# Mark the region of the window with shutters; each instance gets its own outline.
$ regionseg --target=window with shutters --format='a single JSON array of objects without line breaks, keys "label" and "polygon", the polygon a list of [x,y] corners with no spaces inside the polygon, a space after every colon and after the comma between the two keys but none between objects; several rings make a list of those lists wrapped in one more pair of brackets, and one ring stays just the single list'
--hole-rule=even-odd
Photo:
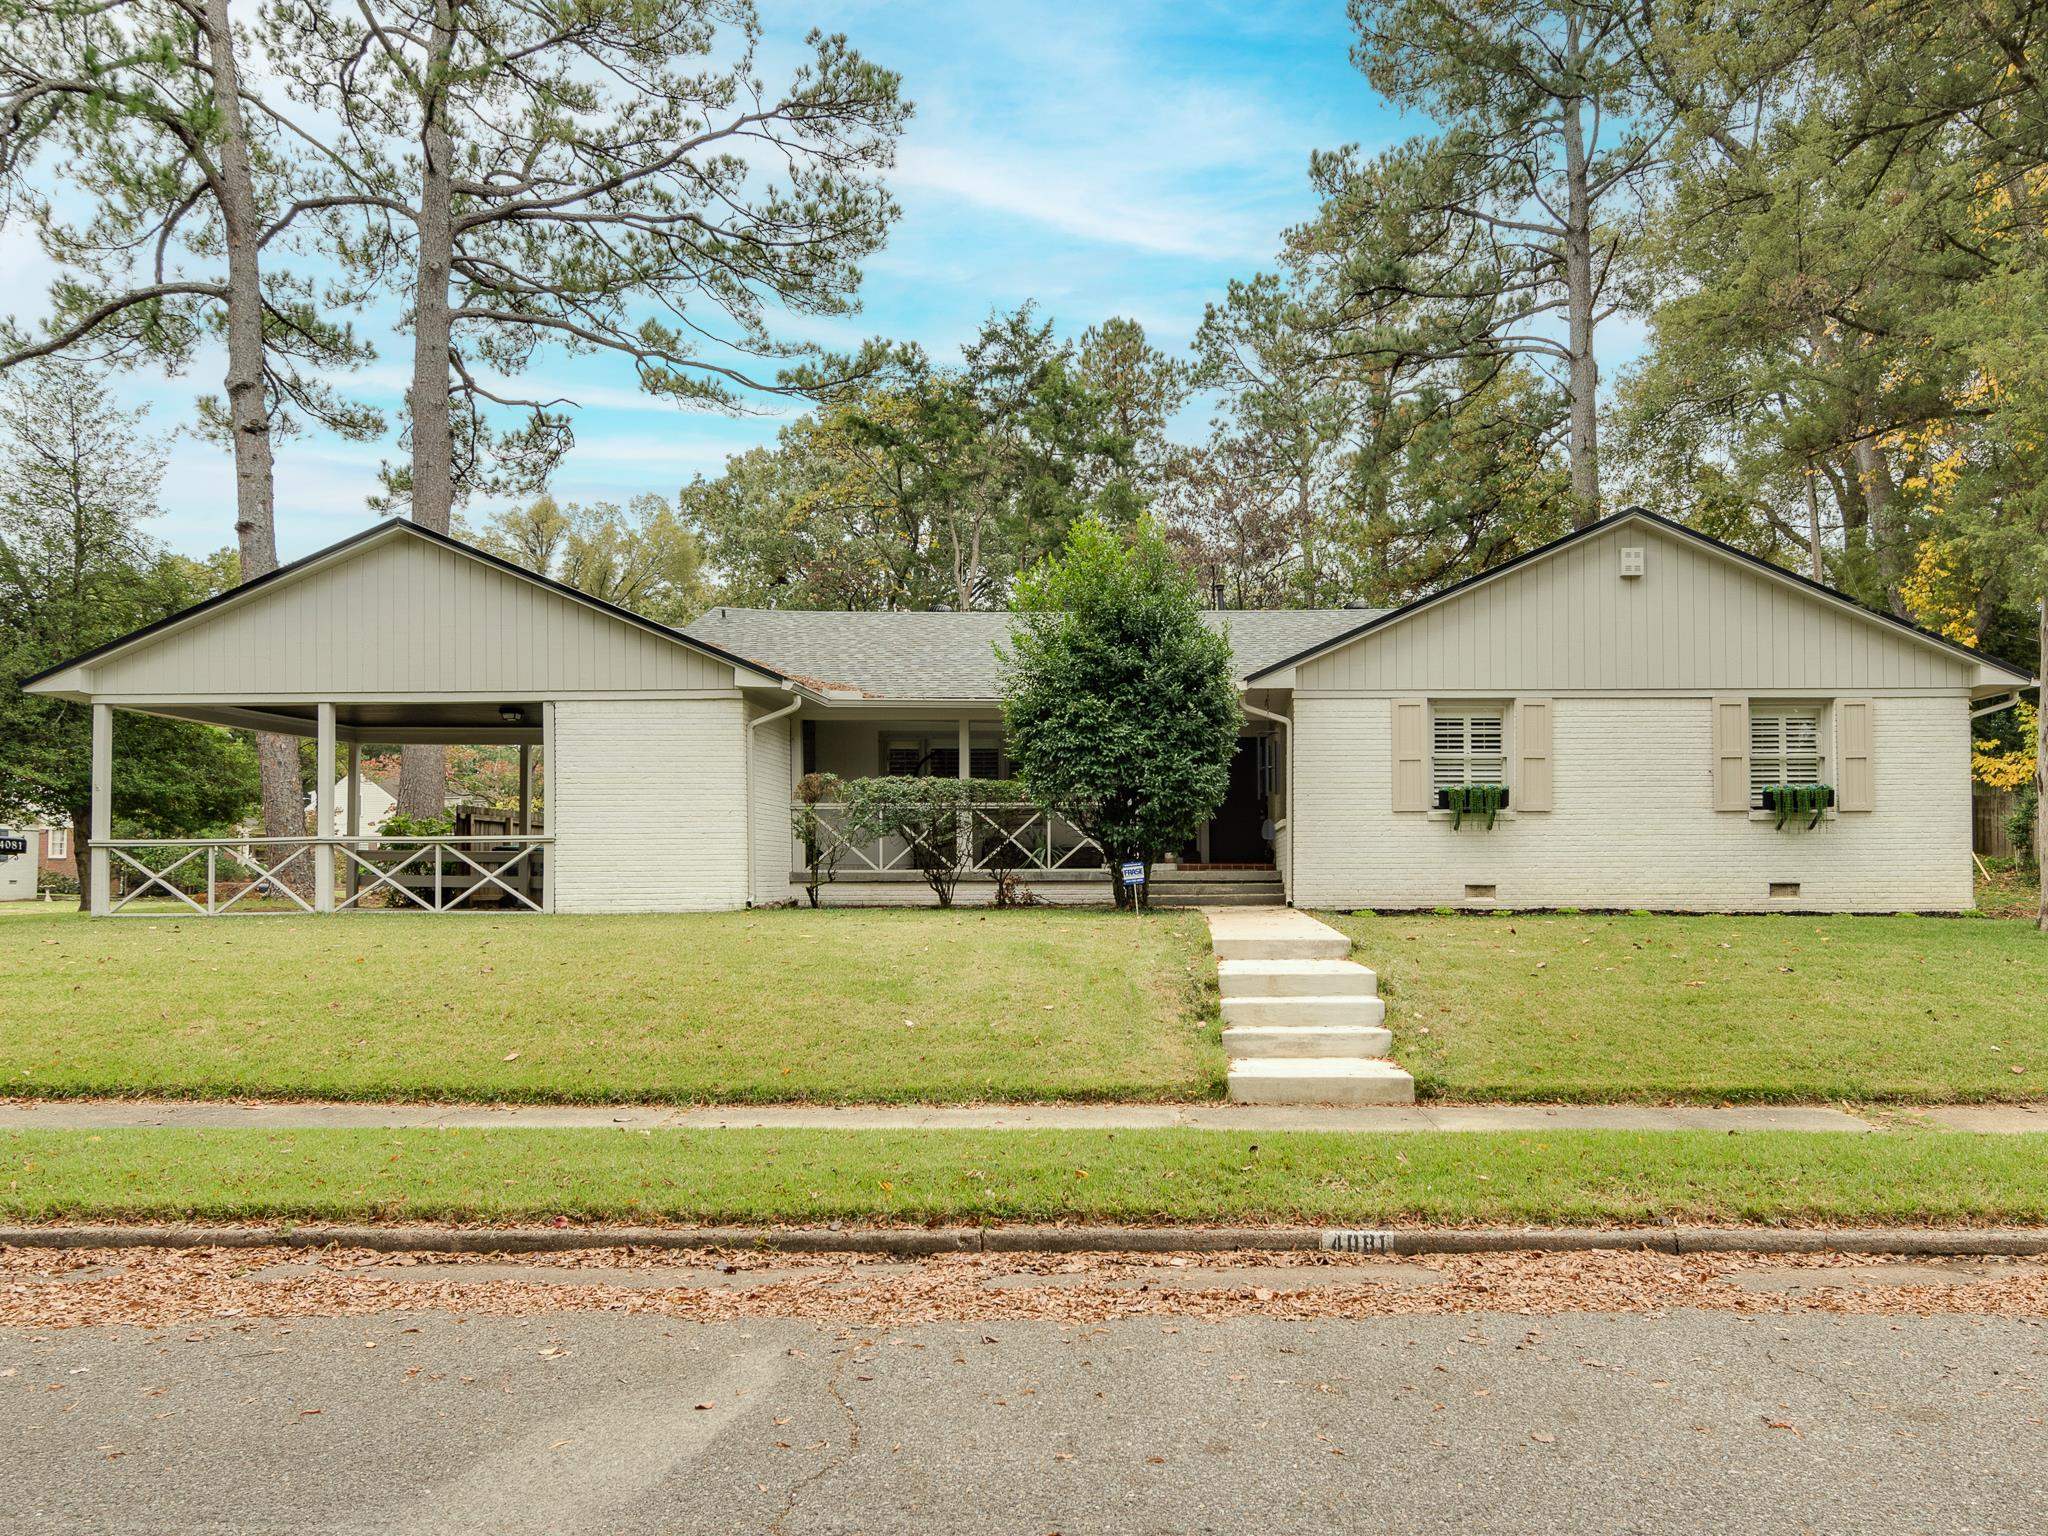
[{"label": "window with shutters", "polygon": [[[942,739],[929,736],[891,736],[883,739],[883,772],[891,776],[957,777],[960,768],[957,735]],[[982,779],[1000,778],[1001,748],[995,743],[972,742],[970,746],[969,767],[971,777]]]},{"label": "window with shutters", "polygon": [[1504,708],[1496,705],[1474,706],[1443,703],[1432,708],[1431,785],[1433,792],[1474,784],[1507,784],[1507,769]]},{"label": "window with shutters", "polygon": [[1749,714],[1749,794],[1751,809],[1765,809],[1765,791],[1773,786],[1827,783],[1820,708],[1753,700]]}]

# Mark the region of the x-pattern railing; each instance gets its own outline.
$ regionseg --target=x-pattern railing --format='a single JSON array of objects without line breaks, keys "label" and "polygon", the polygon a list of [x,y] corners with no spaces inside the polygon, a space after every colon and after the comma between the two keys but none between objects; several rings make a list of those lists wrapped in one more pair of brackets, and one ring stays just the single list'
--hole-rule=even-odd
[{"label": "x-pattern railing", "polygon": [[[964,868],[979,872],[1015,868],[1050,870],[1077,868],[1090,850],[1100,855],[1100,845],[1064,818],[1027,802],[973,804],[962,808],[969,814],[968,831],[975,850]],[[835,856],[839,871],[886,873],[916,869],[914,845],[897,838],[857,841],[846,836],[842,824],[847,806],[835,803],[817,803],[813,823],[822,853]]]},{"label": "x-pattern railing", "polygon": [[[490,885],[532,911],[542,911],[542,906],[503,878],[529,861],[541,844],[529,841],[495,867],[488,869],[460,845],[464,840],[426,837],[394,864],[375,862],[345,842],[335,845],[344,857],[373,878],[335,906],[335,910],[375,910],[361,907],[362,899],[380,888],[389,889],[422,910],[440,912],[456,908]],[[423,858],[430,858],[433,882],[430,899],[398,878]],[[452,855],[479,878],[451,896],[448,892],[446,855]],[[406,837],[375,840],[396,852],[415,840]],[[501,848],[508,839],[491,838],[489,843]],[[455,884],[467,877],[458,869]]]},{"label": "x-pattern railing", "polygon": [[[532,912],[547,910],[528,891],[546,878],[537,867],[539,852],[553,842],[547,835],[507,834],[479,837],[388,837],[371,834],[350,838],[122,839],[99,843],[109,854],[111,873],[142,878],[108,904],[108,915],[119,914],[138,901],[156,894],[201,917],[317,911],[307,894],[314,888],[320,849],[333,850],[336,886],[331,911],[421,910],[440,914],[461,909],[488,889]],[[378,908],[365,900],[381,890],[388,905]],[[148,915],[161,910],[153,907],[127,915]],[[260,901],[281,901],[284,905],[258,906]]]}]

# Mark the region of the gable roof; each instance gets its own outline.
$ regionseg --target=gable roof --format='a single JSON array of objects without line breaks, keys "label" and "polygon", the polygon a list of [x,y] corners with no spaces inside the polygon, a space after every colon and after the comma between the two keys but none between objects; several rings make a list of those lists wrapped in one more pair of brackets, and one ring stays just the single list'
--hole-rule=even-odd
[{"label": "gable roof", "polygon": [[[719,607],[687,625],[682,633],[711,647],[729,651],[822,693],[851,692],[875,700],[992,701],[1001,695],[996,646],[1009,636],[1014,620],[1008,612],[789,610]],[[1352,628],[1372,613],[1355,609],[1205,610],[1204,623],[1229,635],[1237,676],[1266,668],[1278,658]]]},{"label": "gable roof", "polygon": [[1246,675],[1249,684],[1305,663],[1441,605],[1465,593],[1632,521],[1653,526],[1725,559],[1732,560],[1861,619],[1887,628],[1987,671],[2005,673],[2009,681],[1998,686],[2032,686],[2038,681],[2023,668],[1960,644],[1887,613],[1871,609],[1849,595],[1643,508],[1629,508],[1601,519],[1510,560],[1392,610],[1381,612]]},{"label": "gable roof", "polygon": [[632,627],[688,649],[709,653],[717,660],[767,674],[772,681],[784,681],[784,675],[741,657],[719,651],[715,646],[501,558],[464,541],[424,528],[406,519],[394,518],[362,530],[311,554],[22,679],[20,686],[30,691],[76,668],[103,662],[270,593],[385,543],[410,538],[456,553]]}]

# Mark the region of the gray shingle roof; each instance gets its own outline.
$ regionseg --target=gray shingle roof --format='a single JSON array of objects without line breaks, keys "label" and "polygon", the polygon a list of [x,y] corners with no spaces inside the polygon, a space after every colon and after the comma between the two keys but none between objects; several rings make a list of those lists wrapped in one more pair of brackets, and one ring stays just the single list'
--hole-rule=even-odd
[{"label": "gray shingle roof", "polygon": [[[1012,617],[1002,612],[840,611],[776,610],[718,607],[683,628],[683,634],[821,689],[854,689],[868,697],[885,699],[994,700],[1000,692],[994,645],[1007,635]],[[1204,621],[1227,630],[1240,677],[1326,641],[1377,616],[1367,609],[1298,609],[1205,612]]]}]

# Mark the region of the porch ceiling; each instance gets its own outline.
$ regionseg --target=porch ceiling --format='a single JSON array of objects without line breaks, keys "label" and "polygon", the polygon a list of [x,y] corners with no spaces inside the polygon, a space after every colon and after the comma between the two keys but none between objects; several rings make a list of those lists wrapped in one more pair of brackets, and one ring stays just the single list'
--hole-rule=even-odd
[{"label": "porch ceiling", "polygon": [[[336,703],[336,738],[345,742],[384,744],[429,743],[466,744],[540,743],[543,732],[541,703],[509,699],[501,701],[425,701]],[[117,706],[138,712],[214,725],[311,737],[317,736],[317,706],[309,703],[208,703]],[[501,712],[506,707],[518,708],[522,717],[517,723],[505,721]]]}]

